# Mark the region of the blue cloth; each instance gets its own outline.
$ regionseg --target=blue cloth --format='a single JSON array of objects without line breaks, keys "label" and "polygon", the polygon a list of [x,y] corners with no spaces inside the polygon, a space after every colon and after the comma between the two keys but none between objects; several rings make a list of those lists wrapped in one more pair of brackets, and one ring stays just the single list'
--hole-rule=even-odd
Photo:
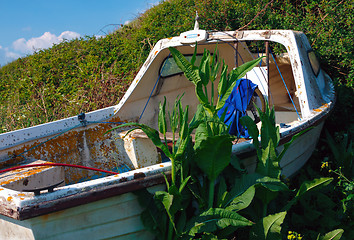
[{"label": "blue cloth", "polygon": [[247,129],[244,128],[239,121],[240,118],[247,115],[246,110],[248,106],[253,95],[255,88],[258,86],[250,81],[250,80],[242,78],[242,79],[237,80],[236,84],[230,95],[226,101],[224,107],[218,111],[218,116],[221,117],[226,110],[226,113],[224,121],[230,128],[229,132],[231,135],[235,135],[239,137],[248,138],[249,136]]}]

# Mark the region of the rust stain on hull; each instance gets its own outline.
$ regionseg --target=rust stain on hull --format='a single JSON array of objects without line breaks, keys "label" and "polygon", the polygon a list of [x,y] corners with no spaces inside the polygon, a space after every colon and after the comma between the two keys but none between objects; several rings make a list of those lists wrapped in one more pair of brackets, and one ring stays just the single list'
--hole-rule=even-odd
[{"label": "rust stain on hull", "polygon": [[[2,164],[0,167],[5,167],[9,165],[17,164],[26,159],[38,159],[58,163],[64,163],[81,165],[105,169],[111,169],[117,166],[117,156],[113,156],[113,153],[117,151],[112,134],[110,133],[104,134],[116,125],[112,124],[100,123],[101,124],[90,125],[72,130],[46,142],[51,136],[13,147],[12,149],[6,149],[8,158],[11,159]],[[91,178],[96,173],[81,169],[66,169],[65,182],[70,183],[76,183],[83,179]],[[112,122],[121,122],[120,118],[116,117],[109,120]],[[22,157],[18,155],[24,153]],[[12,156],[19,156],[14,158],[11,158]],[[29,174],[35,174],[35,172]]]}]

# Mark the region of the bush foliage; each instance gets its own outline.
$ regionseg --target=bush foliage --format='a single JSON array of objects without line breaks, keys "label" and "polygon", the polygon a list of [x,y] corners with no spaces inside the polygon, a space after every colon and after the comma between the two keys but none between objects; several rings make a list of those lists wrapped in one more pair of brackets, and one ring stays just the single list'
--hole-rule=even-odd
[{"label": "bush foliage", "polygon": [[[165,1],[143,13],[131,23],[104,37],[98,38],[88,36],[54,45],[51,49],[39,50],[32,55],[19,59],[0,68],[0,122],[2,127],[0,132],[4,132],[38,124],[117,104],[130,83],[145,60],[152,47],[159,39],[174,36],[193,27],[195,13],[196,9],[200,17],[200,27],[209,30],[235,30],[240,28],[247,29],[290,29],[302,31],[307,35],[313,48],[320,57],[322,66],[333,78],[338,88],[338,92],[344,93],[339,99],[338,105],[341,109],[339,117],[345,114],[345,119],[354,119],[353,114],[347,109],[352,109],[353,97],[354,61],[353,57],[354,47],[352,43],[354,23],[354,4],[350,1],[319,0],[297,1],[261,0],[255,1],[243,0],[239,1],[223,0],[171,0]],[[345,127],[347,122],[342,121]]]}]

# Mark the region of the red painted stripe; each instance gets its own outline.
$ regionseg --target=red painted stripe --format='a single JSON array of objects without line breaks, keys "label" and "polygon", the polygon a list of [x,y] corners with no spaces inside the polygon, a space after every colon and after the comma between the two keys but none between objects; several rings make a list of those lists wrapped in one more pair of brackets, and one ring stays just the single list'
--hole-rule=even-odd
[{"label": "red painted stripe", "polygon": [[18,166],[2,170],[0,170],[0,174],[6,172],[7,172],[18,169],[25,168],[33,167],[46,166],[56,166],[71,167],[84,169],[101,172],[112,174],[115,175],[120,173],[110,171],[106,171],[106,170],[89,167],[77,165],[72,164],[54,163],[43,163],[41,164],[34,164]]}]

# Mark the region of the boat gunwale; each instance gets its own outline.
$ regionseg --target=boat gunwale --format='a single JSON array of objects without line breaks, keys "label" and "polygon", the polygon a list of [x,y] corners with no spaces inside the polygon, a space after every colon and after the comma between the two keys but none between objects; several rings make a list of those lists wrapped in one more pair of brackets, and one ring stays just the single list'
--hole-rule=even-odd
[{"label": "boat gunwale", "polygon": [[169,178],[171,166],[171,162],[167,162],[142,169],[137,169],[129,172],[97,179],[56,188],[54,192],[49,192],[36,196],[32,193],[13,190],[4,187],[0,187],[0,214],[4,215],[13,219],[22,220],[58,211],[88,203],[127,193],[141,189],[151,187],[165,182],[164,174]]}]

